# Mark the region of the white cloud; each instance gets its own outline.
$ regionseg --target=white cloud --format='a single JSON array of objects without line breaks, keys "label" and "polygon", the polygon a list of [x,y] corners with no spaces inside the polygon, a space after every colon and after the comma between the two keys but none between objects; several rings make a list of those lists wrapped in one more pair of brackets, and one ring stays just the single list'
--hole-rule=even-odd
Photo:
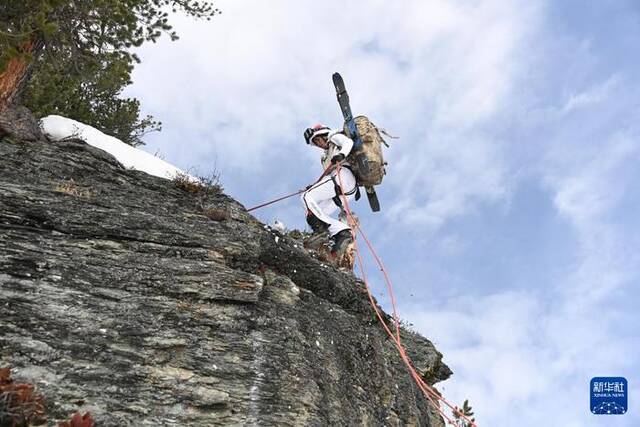
[{"label": "white cloud", "polygon": [[436,345],[444,351],[446,361],[454,370],[454,377],[450,382],[442,384],[447,398],[458,404],[468,397],[483,425],[498,425],[504,411],[528,401],[541,390],[549,389],[549,375],[542,375],[547,366],[547,356],[536,346],[540,339],[540,327],[538,320],[543,310],[539,300],[533,293],[515,292],[506,292],[476,300],[464,297],[445,302],[447,309],[411,314],[416,326],[436,339]]},{"label": "white cloud", "polygon": [[584,229],[590,229],[595,221],[600,219],[614,207],[624,194],[625,188],[625,176],[618,175],[624,163],[632,161],[640,155],[640,150],[638,146],[637,135],[630,135],[624,132],[617,132],[602,143],[596,145],[592,144],[585,146],[579,142],[574,144],[572,149],[565,151],[568,144],[563,144],[564,152],[552,152],[549,161],[551,165],[547,171],[546,178],[547,183],[556,190],[554,202],[559,212],[567,217],[578,227]]},{"label": "white cloud", "polygon": [[502,146],[499,141],[491,140],[471,134],[463,135],[457,134],[452,128],[451,135],[439,134],[441,138],[415,150],[420,153],[409,153],[398,165],[399,172],[393,182],[399,189],[398,198],[387,211],[392,220],[400,220],[414,226],[421,225],[433,230],[439,228],[447,219],[465,214],[479,203],[496,201],[508,193],[507,166],[503,161]]},{"label": "white cloud", "polygon": [[588,411],[588,380],[597,375],[630,375],[636,361],[628,355],[638,352],[636,315],[622,304],[626,296],[632,296],[640,274],[640,256],[633,249],[639,243],[629,227],[637,221],[626,208],[638,205],[637,193],[631,191],[638,179],[637,166],[640,156],[639,133],[632,127],[621,130],[608,128],[608,135],[601,140],[567,139],[567,129],[559,126],[538,163],[529,167],[539,172],[557,212],[573,230],[578,248],[564,274],[529,291],[504,291],[491,295],[471,297],[457,297],[434,304],[432,311],[425,312],[423,307],[411,307],[408,316],[419,329],[435,340],[454,372],[453,379],[444,384],[445,395],[457,403],[469,397],[480,420],[486,425],[536,425],[553,420],[554,425],[601,425]]},{"label": "white cloud", "polygon": [[[478,127],[501,107],[519,63],[515,61],[524,38],[538,22],[538,10],[525,2],[514,4],[495,0],[467,3],[417,0],[399,3],[370,1],[365,8],[360,3],[325,2],[321,8],[311,1],[248,1],[218,2],[224,13],[207,25],[180,18],[176,26],[182,40],[170,45],[166,42],[142,48],[143,63],[135,69],[133,93],[143,98],[145,107],[168,122],[163,135],[156,137],[148,149],[159,148],[178,164],[217,154],[220,165],[232,165],[238,174],[273,166],[269,156],[289,156],[294,163],[301,154],[310,167],[316,167],[316,152],[300,152],[302,128],[320,120],[338,126],[340,118],[330,78],[335,70],[342,71],[350,91],[354,112],[365,113],[403,138],[389,152],[390,161],[389,190],[399,192],[391,218],[438,227],[445,219],[464,213],[479,201],[500,199],[506,190],[500,144],[481,134]],[[175,141],[189,139],[189,152]],[[189,131],[188,136],[171,130],[176,126]]]},{"label": "white cloud", "polygon": [[616,218],[620,213],[620,205],[628,201],[630,180],[640,158],[640,147],[637,143],[640,134],[629,131],[615,132],[601,143],[592,144],[587,148],[577,142],[571,150],[566,148],[560,152],[554,152],[546,170],[545,181],[555,194],[553,200],[558,212],[569,220],[576,229],[580,250],[576,255],[576,269],[570,283],[563,283],[563,292],[567,297],[568,310],[586,315],[600,302],[639,276],[640,268],[638,255],[627,248],[634,242],[626,233],[627,222]]},{"label": "white cloud", "polygon": [[445,361],[454,371],[453,378],[438,386],[450,402],[457,404],[468,398],[481,425],[535,425],[551,422],[555,425],[569,425],[584,426],[598,424],[588,410],[588,381],[594,376],[628,372],[632,360],[623,356],[629,354],[630,343],[616,340],[616,316],[609,312],[600,312],[595,316],[585,313],[570,313],[568,307],[556,310],[549,309],[549,296],[541,296],[533,289],[531,292],[511,291],[479,298],[460,297],[447,301],[429,311],[417,306],[403,313],[409,315],[416,327],[434,340],[436,345],[445,354]]},{"label": "white cloud", "polygon": [[450,234],[442,237],[437,244],[437,250],[442,254],[446,256],[460,256],[463,252],[468,246],[468,244],[462,236],[457,234]]},{"label": "white cloud", "polygon": [[580,93],[571,95],[561,110],[565,114],[569,113],[577,109],[584,108],[600,103],[605,100],[620,82],[620,76],[616,74],[612,76],[604,82],[593,86]]},{"label": "white cloud", "polygon": [[[586,418],[585,389],[591,374],[606,366],[611,371],[627,366],[624,359],[611,357],[614,351],[628,352],[630,345],[614,333],[614,314],[605,313],[593,320],[593,309],[638,276],[638,256],[631,252],[624,228],[613,219],[632,181],[624,172],[638,162],[637,131],[607,129],[601,142],[585,141],[564,123],[611,101],[626,82],[622,74],[613,73],[604,82],[565,92],[571,95],[535,94],[542,98],[553,97],[537,113],[521,107],[531,100],[515,99],[516,85],[531,82],[525,77],[551,49],[534,45],[530,36],[541,30],[545,4],[491,0],[463,2],[413,0],[404,2],[342,2],[218,0],[224,14],[207,24],[181,19],[177,25],[182,41],[145,47],[132,91],[149,111],[165,120],[165,130],[148,148],[165,152],[167,160],[188,167],[216,156],[224,178],[233,182],[249,174],[265,178],[259,184],[264,194],[286,194],[301,184],[299,173],[305,167],[316,171],[318,151],[303,148],[301,129],[320,120],[336,126],[341,121],[329,76],[339,70],[346,79],[355,113],[366,113],[376,122],[401,137],[388,152],[390,167],[383,190],[389,198],[379,230],[400,224],[410,225],[416,239],[472,212],[481,213],[486,205],[505,201],[517,189],[520,170],[544,182],[559,215],[575,230],[580,249],[564,275],[533,290],[505,292],[474,290],[469,297],[455,297],[426,312],[423,306],[401,312],[437,344],[456,375],[444,384],[445,395],[458,404],[469,397],[482,425],[538,425],[553,420],[556,425],[592,426],[595,421]],[[539,132],[523,142],[495,130],[503,121],[515,119],[509,113],[520,108],[539,122],[525,121],[526,131]],[[459,230],[446,230],[446,237],[437,248],[444,254],[462,254],[474,247]],[[517,151],[525,143],[536,140],[532,164],[518,164]],[[292,223],[290,201],[275,213],[288,224]],[[556,54],[561,58],[572,57],[574,45],[565,41]],[[582,42],[581,52],[594,55],[592,42]],[[589,129],[595,116],[586,115],[579,126]],[[449,271],[446,284],[461,279],[457,271]],[[401,240],[393,233],[380,233],[393,244]],[[537,69],[537,78],[554,78]],[[581,71],[582,62],[566,65]],[[479,283],[478,288],[491,289],[493,284]],[[566,394],[551,393],[561,385]]]}]

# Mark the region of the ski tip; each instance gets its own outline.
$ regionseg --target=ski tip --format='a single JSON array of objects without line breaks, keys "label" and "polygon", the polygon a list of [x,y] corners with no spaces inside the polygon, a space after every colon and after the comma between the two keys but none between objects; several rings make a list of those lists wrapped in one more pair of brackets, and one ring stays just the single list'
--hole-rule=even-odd
[{"label": "ski tip", "polygon": [[335,72],[332,76],[334,82],[341,81],[343,80],[341,75],[337,72]]}]

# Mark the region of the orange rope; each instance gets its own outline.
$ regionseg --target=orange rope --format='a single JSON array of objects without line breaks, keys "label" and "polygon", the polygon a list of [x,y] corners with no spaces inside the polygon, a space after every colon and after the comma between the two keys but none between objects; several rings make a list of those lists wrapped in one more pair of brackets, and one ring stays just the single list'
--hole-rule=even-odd
[{"label": "orange rope", "polygon": [[[410,363],[405,358],[405,354],[399,339],[395,337],[383,319],[376,305],[366,278],[365,272],[361,255],[354,240],[354,246],[360,269],[370,303],[374,309],[376,315],[379,321],[387,333],[392,339],[398,349],[405,364]],[[451,419],[439,409],[439,405],[431,396],[428,392],[423,381],[419,377],[412,368],[408,364],[410,373],[423,393],[432,404],[449,423],[453,423]]]},{"label": "orange rope", "polygon": [[324,171],[322,175],[310,186],[307,188],[299,190],[298,191],[261,204],[247,209],[247,212],[249,212],[277,202],[294,196],[300,194],[304,192],[312,189],[324,183],[319,183],[327,174],[333,167],[333,165],[329,165]]},{"label": "orange rope", "polygon": [[[474,421],[470,419],[458,409],[452,405],[431,386],[425,382],[421,376],[417,373],[401,342],[400,333],[400,324],[397,312],[397,307],[392,285],[386,269],[377,255],[373,247],[362,230],[352,216],[347,199],[342,193],[344,205],[351,231],[359,266],[369,299],[378,319],[389,336],[394,342],[402,359],[406,365],[412,377],[427,399],[431,402],[434,407],[447,421],[451,425],[457,425],[453,420],[440,409],[440,405],[434,402],[433,398],[442,402],[452,410],[454,414],[458,415],[465,420],[473,427],[477,427]],[[374,300],[369,286],[366,277],[360,252],[356,243],[355,229],[360,232],[380,269],[383,273],[391,301],[396,332],[395,336],[384,321]],[[342,191],[342,181],[339,173],[342,166],[338,165],[336,170]]]},{"label": "orange rope", "polygon": [[281,197],[261,204],[248,209],[247,208],[247,212],[251,212],[252,211],[277,202],[294,196],[302,193],[307,190],[305,189],[301,189],[294,193],[284,196]]},{"label": "orange rope", "polygon": [[[477,427],[476,423],[470,419],[457,408],[449,403],[434,387],[426,383],[414,367],[401,342],[399,317],[397,313],[397,306],[392,284],[387,271],[372,245],[353,217],[346,196],[342,193],[345,208],[354,244],[354,251],[358,260],[358,264],[369,300],[379,321],[388,335],[393,341],[411,376],[424,395],[449,424],[455,426],[459,425],[440,408],[439,402],[442,402],[451,409],[453,413],[468,422],[470,427]],[[379,268],[383,274],[391,302],[395,329],[395,335],[384,320],[376,304],[366,278],[362,257],[356,242],[355,229],[362,235],[368,248]],[[306,189],[248,209],[251,211],[306,191]],[[310,188],[317,186],[319,181],[331,171],[333,165],[329,165]],[[342,165],[336,164],[336,171],[342,192],[342,180],[339,173]]]}]

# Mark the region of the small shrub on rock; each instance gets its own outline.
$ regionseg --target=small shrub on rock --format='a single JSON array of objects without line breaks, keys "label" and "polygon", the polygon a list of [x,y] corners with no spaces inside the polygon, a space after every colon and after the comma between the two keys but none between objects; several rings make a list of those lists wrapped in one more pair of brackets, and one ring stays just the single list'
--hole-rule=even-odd
[{"label": "small shrub on rock", "polygon": [[20,383],[16,383],[11,377],[11,371],[9,367],[0,369],[0,426],[15,427],[44,424],[47,420],[44,413],[44,408],[43,397],[36,392],[34,384]]}]

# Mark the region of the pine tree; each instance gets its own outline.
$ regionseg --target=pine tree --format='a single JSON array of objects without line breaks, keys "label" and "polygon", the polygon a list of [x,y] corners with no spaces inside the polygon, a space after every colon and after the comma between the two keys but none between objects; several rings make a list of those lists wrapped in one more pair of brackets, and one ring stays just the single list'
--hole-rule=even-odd
[{"label": "pine tree", "polygon": [[454,413],[453,413],[455,421],[457,427],[475,427],[475,418],[473,418],[474,412],[473,414],[472,408],[469,404],[468,400],[464,400],[462,408],[455,407]]},{"label": "pine tree", "polygon": [[210,19],[220,11],[207,1],[189,0],[22,0],[0,2],[0,112],[15,103],[24,103],[37,115],[56,113],[90,124],[133,145],[141,144],[140,136],[149,131],[159,129],[160,124],[150,117],[140,118],[139,100],[119,97],[122,91],[131,82],[130,77],[133,66],[140,60],[129,50],[148,41],[154,42],[165,33],[174,41],[178,37],[168,21],[169,11],[182,11],[195,18]]}]

